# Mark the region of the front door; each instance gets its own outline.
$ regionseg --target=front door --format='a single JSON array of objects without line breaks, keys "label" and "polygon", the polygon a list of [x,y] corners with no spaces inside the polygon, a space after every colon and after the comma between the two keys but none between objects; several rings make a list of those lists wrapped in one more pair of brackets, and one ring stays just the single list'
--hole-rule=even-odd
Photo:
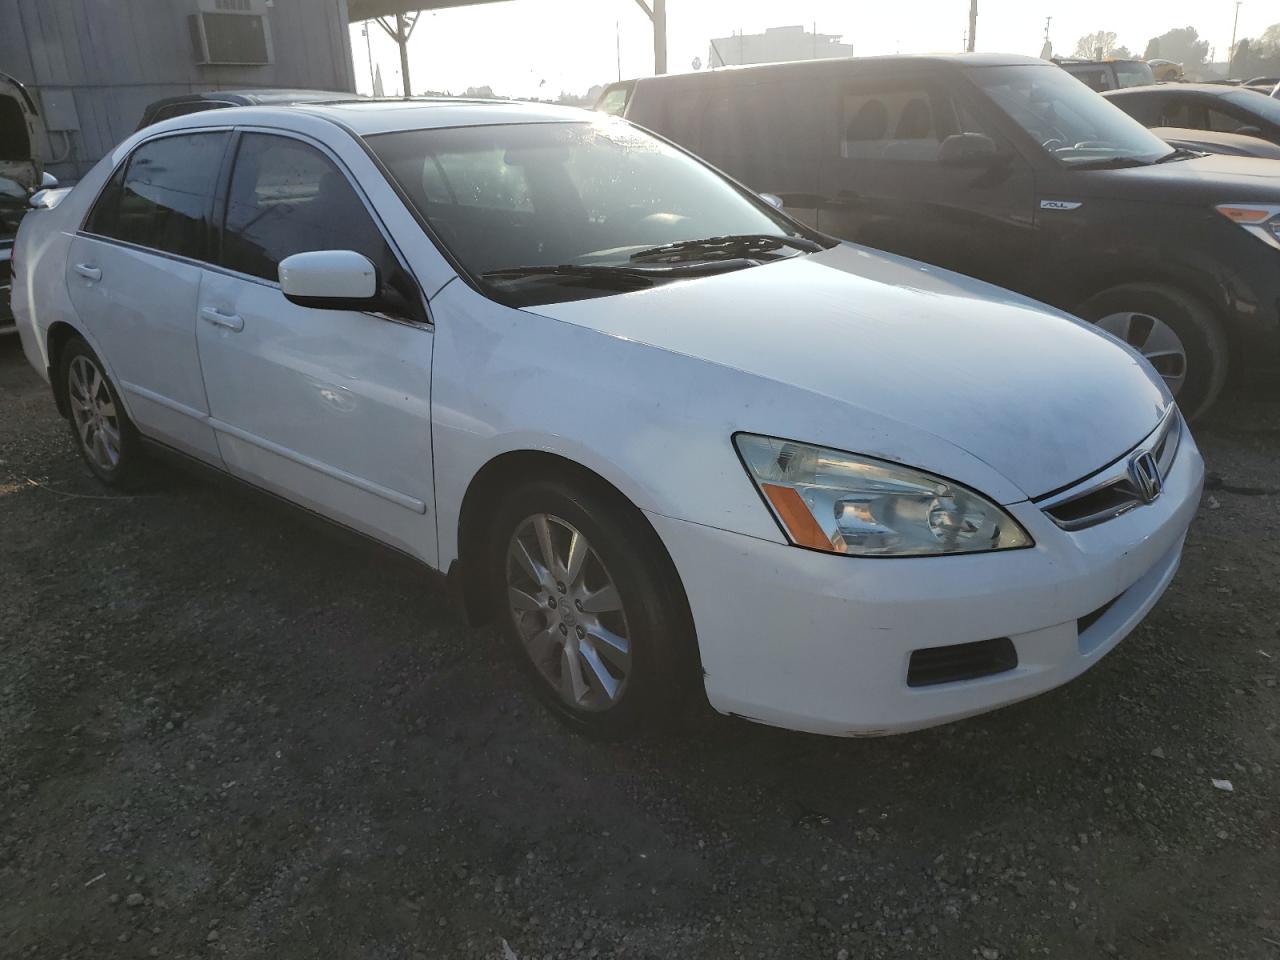
[{"label": "front door", "polygon": [[[197,308],[200,358],[213,424],[223,459],[232,472],[433,564],[436,558],[429,402],[433,336],[418,292],[361,196],[335,162],[315,145],[285,136],[245,132],[240,137],[226,201],[219,269],[206,271]],[[356,250],[369,258],[404,305],[398,316],[297,306],[284,297],[277,282],[279,261],[294,253],[327,249]]]},{"label": "front door", "polygon": [[[838,125],[837,136],[824,139],[827,152],[821,166],[819,226],[824,232],[950,269],[1024,292],[1033,286],[1035,179],[1030,167],[960,94],[929,74],[851,79],[830,105],[829,124]],[[951,166],[940,162],[940,148],[948,137],[962,133],[981,134],[993,140],[997,155],[984,165]]]},{"label": "front door", "polygon": [[217,444],[207,421],[208,410],[197,357],[196,310],[203,269],[200,262],[210,256],[209,220],[217,177],[230,135],[224,131],[162,136],[141,144],[102,189],[81,233],[72,241],[65,279],[72,303],[93,344],[116,381],[139,431],[205,460],[218,462]]}]

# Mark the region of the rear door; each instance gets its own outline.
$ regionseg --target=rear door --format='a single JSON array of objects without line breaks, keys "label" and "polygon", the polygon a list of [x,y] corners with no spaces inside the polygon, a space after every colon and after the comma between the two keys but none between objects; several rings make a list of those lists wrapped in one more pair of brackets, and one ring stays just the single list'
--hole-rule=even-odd
[{"label": "rear door", "polygon": [[[289,135],[248,131],[240,134],[223,213],[220,264],[206,273],[198,307],[200,362],[222,459],[233,473],[432,563],[436,560],[430,421],[430,375],[433,339],[419,291],[358,188],[330,154],[317,143]],[[301,307],[284,298],[278,283],[278,263],[291,254],[315,250],[353,250],[367,256],[403,307],[393,315]]]},{"label": "rear door", "polygon": [[[853,77],[839,89],[837,98],[828,105],[827,123],[833,130],[821,167],[819,228],[825,232],[1023,291],[1034,285],[1036,188],[1033,170],[982,111],[975,97],[937,73]],[[950,136],[964,133],[985,135],[993,141],[998,155],[983,166],[949,166],[939,162],[941,144]]]},{"label": "rear door", "polygon": [[197,354],[196,312],[203,267],[211,252],[210,219],[217,178],[231,134],[225,131],[166,134],[140,144],[106,184],[69,249],[66,282],[75,310],[126,399],[131,414],[140,431],[205,460],[218,461],[217,446],[207,420],[208,412]]}]

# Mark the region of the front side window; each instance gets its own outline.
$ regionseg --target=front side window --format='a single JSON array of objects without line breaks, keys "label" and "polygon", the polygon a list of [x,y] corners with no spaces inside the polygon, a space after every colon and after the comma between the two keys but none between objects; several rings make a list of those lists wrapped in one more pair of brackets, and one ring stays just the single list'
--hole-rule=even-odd
[{"label": "front side window", "polygon": [[[622,121],[602,118],[599,122],[529,123],[418,130],[370,136],[369,144],[442,243],[470,275],[503,295],[521,287],[510,302],[550,302],[568,286],[608,293],[606,271],[637,284],[659,280],[657,273],[639,274],[659,257],[665,266],[687,269],[714,259],[721,269],[738,268],[820,247],[813,240],[798,239],[794,224],[753,200],[706,166]],[[537,276],[509,276],[527,268],[538,268]],[[688,245],[655,255],[654,247]],[[738,238],[732,242],[702,243],[712,238]],[[542,288],[526,296],[528,283]]]},{"label": "front side window", "polygon": [[1237,108],[1238,112],[1251,119],[1245,123],[1252,122],[1256,124],[1256,118],[1274,125],[1280,125],[1280,99],[1253,90],[1232,90],[1222,96],[1223,100]]},{"label": "front side window", "polygon": [[970,68],[965,72],[990,100],[1059,162],[1071,167],[1144,165],[1168,158],[1175,151],[1130,116],[1055,65],[1037,65]]},{"label": "front side window", "polygon": [[279,262],[296,253],[330,250],[350,250],[362,254],[374,264],[383,287],[382,297],[397,305],[397,312],[419,319],[418,299],[413,284],[346,176],[318,149],[289,137],[252,133],[242,135],[231,179],[223,227],[221,264],[229,269],[276,283]]},{"label": "front side window", "polygon": [[217,176],[228,136],[224,133],[202,133],[164,137],[141,144],[103,189],[85,225],[91,233],[198,260],[206,258],[210,232],[208,219]]}]

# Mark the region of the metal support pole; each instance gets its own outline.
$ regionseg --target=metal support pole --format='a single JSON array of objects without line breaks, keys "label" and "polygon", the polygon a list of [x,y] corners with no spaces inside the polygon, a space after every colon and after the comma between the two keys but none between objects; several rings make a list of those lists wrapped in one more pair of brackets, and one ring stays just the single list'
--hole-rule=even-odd
[{"label": "metal support pole", "polygon": [[1234,68],[1234,61],[1236,54],[1236,45],[1238,25],[1239,11],[1242,4],[1242,0],[1238,0],[1235,4],[1235,12],[1233,24],[1233,31],[1228,66],[1227,77],[1231,79]]},{"label": "metal support pole", "polygon": [[978,0],[970,0],[969,27],[967,41],[967,51],[971,53],[975,51],[976,34],[978,11]]}]

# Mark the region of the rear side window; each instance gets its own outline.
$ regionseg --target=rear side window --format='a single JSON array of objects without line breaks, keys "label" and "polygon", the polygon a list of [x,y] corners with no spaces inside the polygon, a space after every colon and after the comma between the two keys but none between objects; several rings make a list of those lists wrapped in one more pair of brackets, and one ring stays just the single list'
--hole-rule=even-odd
[{"label": "rear side window", "polygon": [[418,319],[421,310],[411,306],[418,301],[414,286],[346,176],[320,150],[292,138],[263,134],[245,134],[241,139],[231,179],[223,230],[221,264],[229,269],[274,282],[278,280],[279,261],[297,253],[326,250],[350,250],[363,254],[376,266],[386,296],[400,302],[405,314]]},{"label": "rear side window", "polygon": [[604,92],[595,106],[596,110],[612,116],[623,116],[634,84],[630,83],[612,85]]},{"label": "rear side window", "polygon": [[215,184],[227,139],[226,133],[201,133],[160,138],[140,145],[111,180],[96,201],[85,226],[91,233],[194,259],[206,259],[209,236],[209,213]]}]

